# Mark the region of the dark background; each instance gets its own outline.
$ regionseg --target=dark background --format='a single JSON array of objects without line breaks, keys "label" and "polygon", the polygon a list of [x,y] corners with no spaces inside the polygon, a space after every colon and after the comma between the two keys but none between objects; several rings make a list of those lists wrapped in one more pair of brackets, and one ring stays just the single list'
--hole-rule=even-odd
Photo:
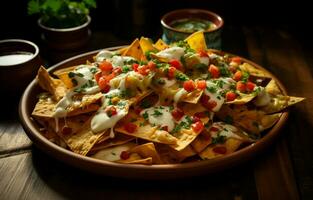
[{"label": "dark background", "polygon": [[[231,0],[135,0],[109,0],[101,1],[97,0],[98,8],[91,11],[92,22],[91,26],[93,31],[109,31],[123,41],[130,41],[134,38],[142,35],[154,38],[158,38],[161,34],[160,21],[161,16],[167,12],[175,9],[184,8],[199,8],[211,10],[221,15],[225,21],[225,26],[258,26],[282,29],[292,34],[305,45],[313,43],[310,41],[312,18],[312,8],[307,1],[303,0],[294,1],[270,0],[239,1]],[[1,30],[0,39],[17,38],[28,39],[34,41],[39,41],[40,36],[37,24],[37,16],[27,16],[27,0],[11,0],[7,1],[2,1],[0,11]]]}]

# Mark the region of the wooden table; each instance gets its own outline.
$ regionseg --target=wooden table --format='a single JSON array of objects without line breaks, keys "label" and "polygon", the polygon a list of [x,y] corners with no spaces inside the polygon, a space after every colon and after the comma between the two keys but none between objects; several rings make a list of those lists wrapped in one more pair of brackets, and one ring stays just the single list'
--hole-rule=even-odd
[{"label": "wooden table", "polygon": [[[313,82],[311,49],[304,49],[296,39],[285,31],[255,27],[227,27],[224,32],[223,39],[223,50],[249,58],[267,68],[277,76],[287,88],[290,95],[307,97],[306,101],[290,109],[290,117],[277,142],[270,148],[250,161],[221,173],[188,179],[169,181],[152,181],[126,180],[95,175],[74,168],[60,162],[42,152],[33,145],[26,135],[18,121],[17,106],[17,101],[13,101],[1,112],[0,131],[0,199],[90,199],[94,198],[109,199],[233,199],[237,200],[244,199],[313,199],[313,180],[312,176],[313,166],[313,133],[313,99],[312,90]],[[107,32],[94,32],[89,47],[84,50],[89,50],[128,43]],[[55,55],[48,55],[46,50],[43,56],[49,65],[53,64],[59,57]]]}]

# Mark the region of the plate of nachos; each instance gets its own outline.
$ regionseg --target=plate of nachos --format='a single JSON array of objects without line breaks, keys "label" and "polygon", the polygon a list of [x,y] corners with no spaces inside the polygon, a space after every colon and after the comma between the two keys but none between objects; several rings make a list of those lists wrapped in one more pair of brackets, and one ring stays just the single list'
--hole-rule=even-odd
[{"label": "plate of nachos", "polygon": [[111,176],[150,179],[164,179],[191,176],[220,171],[250,159],[270,145],[277,137],[288,116],[288,107],[305,100],[301,97],[288,96],[284,87],[275,76],[264,68],[244,58],[228,53],[207,48],[202,31],[190,35],[187,39],[168,45],[160,39],[154,43],[151,39],[143,37],[136,39],[129,45],[104,49],[86,53],[66,60],[48,69],[40,67],[36,78],[27,88],[21,98],[19,112],[24,129],[35,145],[49,154],[71,165],[97,173]]}]

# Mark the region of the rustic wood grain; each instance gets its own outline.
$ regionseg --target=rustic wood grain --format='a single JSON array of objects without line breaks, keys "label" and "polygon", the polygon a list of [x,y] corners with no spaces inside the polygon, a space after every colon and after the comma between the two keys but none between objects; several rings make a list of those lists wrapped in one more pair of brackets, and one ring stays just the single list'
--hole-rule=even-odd
[{"label": "rustic wood grain", "polygon": [[35,148],[31,152],[19,155],[2,158],[0,164],[0,177],[1,175],[0,189],[1,199],[85,199],[180,199],[255,199],[257,198],[253,180],[253,170],[247,165],[239,166],[233,169],[214,175],[186,179],[167,181],[153,181],[127,180],[95,175],[74,168],[66,165],[50,157]]},{"label": "rustic wood grain", "polygon": [[[310,133],[312,129],[312,117],[313,113],[312,88],[313,82],[311,70],[312,70],[305,60],[302,50],[298,42],[289,34],[281,30],[271,30],[262,28],[250,29],[245,28],[244,31],[246,35],[249,52],[252,59],[261,64],[275,74],[282,81],[290,95],[306,97],[306,101],[291,108],[291,114],[285,129],[283,138],[288,140],[285,145],[279,144],[275,152],[276,156],[270,156],[268,161],[263,165],[268,165],[268,170],[262,172],[259,167],[256,170],[256,179],[258,191],[262,189],[257,182],[261,184],[268,180],[267,177],[271,177],[269,173],[273,173],[277,178],[272,180],[275,182],[280,177],[284,180],[284,184],[280,184],[279,190],[271,184],[267,191],[262,190],[260,195],[264,195],[265,199],[271,196],[265,196],[270,195],[275,196],[279,192],[287,199],[298,199],[297,190],[299,190],[301,198],[306,199],[312,199],[312,189],[313,185],[312,176],[312,171],[313,167],[312,160],[313,153],[312,142],[313,137]],[[295,171],[288,165],[291,156]],[[290,154],[289,154],[285,147],[288,145]],[[281,171],[277,171],[277,167],[281,167]],[[296,182],[298,183],[298,188],[297,187]]]}]

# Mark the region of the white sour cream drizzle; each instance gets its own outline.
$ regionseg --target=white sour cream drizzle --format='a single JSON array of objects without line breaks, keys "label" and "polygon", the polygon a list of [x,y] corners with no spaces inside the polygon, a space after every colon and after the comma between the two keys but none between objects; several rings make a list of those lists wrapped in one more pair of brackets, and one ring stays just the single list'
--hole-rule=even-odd
[{"label": "white sour cream drizzle", "polygon": [[215,79],[215,80],[224,82],[223,83],[221,88],[215,83],[213,81],[209,80],[206,81],[207,88],[215,88],[215,91],[213,92],[207,89],[204,90],[205,95],[209,96],[211,101],[212,100],[214,101],[218,104],[212,109],[212,111],[217,112],[219,111],[223,104],[225,100],[225,98],[221,95],[219,94],[224,90],[228,90],[230,87],[233,82],[235,81],[230,78],[219,78],[220,79]]},{"label": "white sour cream drizzle", "polygon": [[[170,107],[164,106],[154,106],[156,107],[152,107],[142,110],[144,111],[141,111],[140,115],[144,115],[144,113],[147,113],[148,115],[148,120],[150,124],[153,124],[158,126],[163,127],[167,126],[168,130],[168,132],[172,131],[174,129],[175,125],[173,117],[170,111]],[[156,116],[155,111],[157,111],[161,113],[162,114],[157,115]]]},{"label": "white sour cream drizzle", "polygon": [[127,151],[129,150],[137,144],[133,143],[128,143],[126,144],[125,144],[109,148],[105,149],[99,151],[93,155],[91,157],[103,160],[110,161],[117,161],[121,159],[120,156],[123,151]]},{"label": "white sour cream drizzle", "polygon": [[96,55],[96,59],[94,59],[98,62],[101,62],[105,60],[106,60],[113,64],[112,65],[114,68],[119,66],[120,67],[124,65],[128,62],[132,60],[136,60],[132,57],[126,56],[119,56],[114,54],[116,53],[106,50],[102,50]]},{"label": "white sour cream drizzle", "polygon": [[175,59],[180,60],[180,59],[185,53],[185,49],[181,47],[171,47],[166,49],[165,49],[157,53],[156,55],[162,57],[162,58],[166,58],[170,60],[171,60]]},{"label": "white sour cream drizzle", "polygon": [[210,61],[209,57],[199,57],[199,59],[200,63],[205,65],[209,65],[209,61]]}]

